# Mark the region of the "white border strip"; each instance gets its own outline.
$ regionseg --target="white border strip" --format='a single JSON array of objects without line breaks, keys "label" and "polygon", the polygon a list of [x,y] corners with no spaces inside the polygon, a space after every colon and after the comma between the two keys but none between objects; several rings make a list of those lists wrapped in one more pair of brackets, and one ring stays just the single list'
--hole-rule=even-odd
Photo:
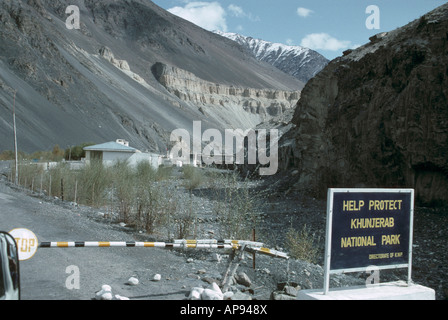
[{"label": "white border strip", "polygon": [[400,264],[385,266],[378,266],[377,269],[385,269],[408,268],[408,284],[412,283],[412,254],[413,232],[414,208],[414,189],[378,189],[368,188],[364,189],[348,188],[329,188],[327,194],[327,214],[326,237],[326,241],[324,263],[324,294],[327,295],[329,291],[330,283],[330,274],[334,274],[350,272],[356,272],[365,271],[369,267],[361,268],[342,269],[334,270],[330,270],[332,241],[331,243],[332,233],[333,207],[333,199],[335,193],[411,193],[410,214],[409,237],[408,260],[408,264]]}]

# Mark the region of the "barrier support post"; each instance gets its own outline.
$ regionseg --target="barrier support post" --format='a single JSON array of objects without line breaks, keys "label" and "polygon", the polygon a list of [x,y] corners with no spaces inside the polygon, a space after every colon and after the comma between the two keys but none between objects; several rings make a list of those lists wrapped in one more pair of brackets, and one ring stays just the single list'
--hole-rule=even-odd
[{"label": "barrier support post", "polygon": [[226,271],[223,281],[222,292],[226,292],[228,291],[231,284],[231,282],[241,262],[244,258],[245,245],[243,245],[238,249],[239,251],[237,257],[236,254],[236,249],[232,250],[232,252],[229,258],[229,265]]}]

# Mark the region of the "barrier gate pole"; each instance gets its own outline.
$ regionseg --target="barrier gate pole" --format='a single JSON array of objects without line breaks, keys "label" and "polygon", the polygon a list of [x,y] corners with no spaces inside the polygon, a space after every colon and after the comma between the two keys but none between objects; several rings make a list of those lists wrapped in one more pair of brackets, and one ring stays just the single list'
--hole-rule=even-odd
[{"label": "barrier gate pole", "polygon": [[43,242],[39,244],[39,248],[88,248],[123,247],[161,248],[185,248],[208,249],[238,249],[242,247],[244,251],[247,251],[285,259],[289,259],[289,256],[285,253],[275,250],[263,247],[263,243],[251,241],[237,240],[207,240],[175,240],[168,242],[147,242],[125,241],[73,241],[51,242]]}]

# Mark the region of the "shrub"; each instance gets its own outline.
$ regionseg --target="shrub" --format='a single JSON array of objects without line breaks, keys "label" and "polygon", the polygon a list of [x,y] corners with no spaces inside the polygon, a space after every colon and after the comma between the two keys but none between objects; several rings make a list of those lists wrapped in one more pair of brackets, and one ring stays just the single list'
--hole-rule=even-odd
[{"label": "shrub", "polygon": [[105,193],[106,189],[110,186],[111,182],[111,178],[108,169],[104,167],[101,163],[93,161],[90,165],[86,166],[78,172],[78,192],[80,201],[83,203],[94,206],[102,206],[105,202],[106,197]]},{"label": "shrub", "polygon": [[262,222],[262,217],[257,213],[265,203],[260,194],[253,194],[247,186],[240,188],[239,185],[240,181],[237,173],[234,172],[230,175],[222,175],[221,186],[221,190],[216,190],[217,194],[217,198],[221,200],[215,204],[215,212],[219,217],[221,229],[221,236],[231,239],[251,239],[252,230],[257,229],[258,225]]},{"label": "shrub", "polygon": [[110,177],[111,181],[110,186],[112,189],[113,196],[113,200],[118,204],[118,212],[121,220],[125,223],[129,223],[133,222],[131,216],[132,212],[132,208],[134,204],[136,188],[136,176],[134,170],[128,165],[126,161],[118,161],[111,167],[107,169],[110,171]]},{"label": "shrub", "polygon": [[201,170],[201,169],[191,166],[187,166],[183,167],[183,176],[185,180],[183,186],[184,184],[184,187],[191,191],[192,190],[197,188],[202,184],[204,180],[204,176]]},{"label": "shrub", "polygon": [[158,170],[154,169],[150,163],[148,162],[142,161],[137,164],[136,169],[136,173],[138,180],[139,180],[143,183],[144,183],[157,180],[157,176]]},{"label": "shrub", "polygon": [[[46,181],[47,190],[49,195],[54,196],[61,198],[64,196],[64,192],[63,188],[65,179],[66,184],[64,185],[68,185],[67,180],[70,179],[70,170],[66,164],[62,163],[58,163],[56,166],[49,169],[46,175],[47,176]],[[51,180],[51,185],[50,183]]]},{"label": "shrub", "polygon": [[298,231],[291,227],[288,231],[286,235],[286,246],[292,258],[299,259],[312,263],[316,263],[318,255],[318,248],[316,244],[316,240],[314,235],[309,230],[305,224],[300,231]]},{"label": "shrub", "polygon": [[161,166],[157,169],[156,174],[156,179],[157,181],[161,181],[169,179],[171,176],[172,175],[173,167],[169,166],[165,167],[166,166]]}]

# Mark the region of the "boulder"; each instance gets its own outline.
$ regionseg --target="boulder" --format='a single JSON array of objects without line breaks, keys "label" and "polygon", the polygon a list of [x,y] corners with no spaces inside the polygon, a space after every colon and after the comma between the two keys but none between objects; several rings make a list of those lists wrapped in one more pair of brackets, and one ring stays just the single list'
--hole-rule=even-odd
[{"label": "boulder", "polygon": [[224,295],[221,290],[219,286],[215,283],[212,283],[211,285],[206,288],[196,287],[192,288],[188,297],[188,300],[224,300]]},{"label": "boulder", "polygon": [[247,275],[247,274],[243,272],[240,272],[234,276],[235,280],[238,284],[245,285],[243,286],[249,287],[253,284],[252,283],[250,279]]},{"label": "boulder", "polygon": [[155,274],[153,278],[153,281],[160,281],[161,279],[161,275],[159,274]]},{"label": "boulder", "polygon": [[133,286],[135,286],[139,284],[139,280],[137,278],[133,277],[132,277],[128,279],[127,284]]},{"label": "boulder", "polygon": [[201,300],[201,297],[204,290],[204,288],[198,287],[194,287],[190,292],[189,297],[188,295],[188,300]]},{"label": "boulder", "polygon": [[111,300],[113,299],[112,290],[110,286],[108,285],[102,285],[102,286],[101,290],[95,293],[95,299],[98,300]]}]

